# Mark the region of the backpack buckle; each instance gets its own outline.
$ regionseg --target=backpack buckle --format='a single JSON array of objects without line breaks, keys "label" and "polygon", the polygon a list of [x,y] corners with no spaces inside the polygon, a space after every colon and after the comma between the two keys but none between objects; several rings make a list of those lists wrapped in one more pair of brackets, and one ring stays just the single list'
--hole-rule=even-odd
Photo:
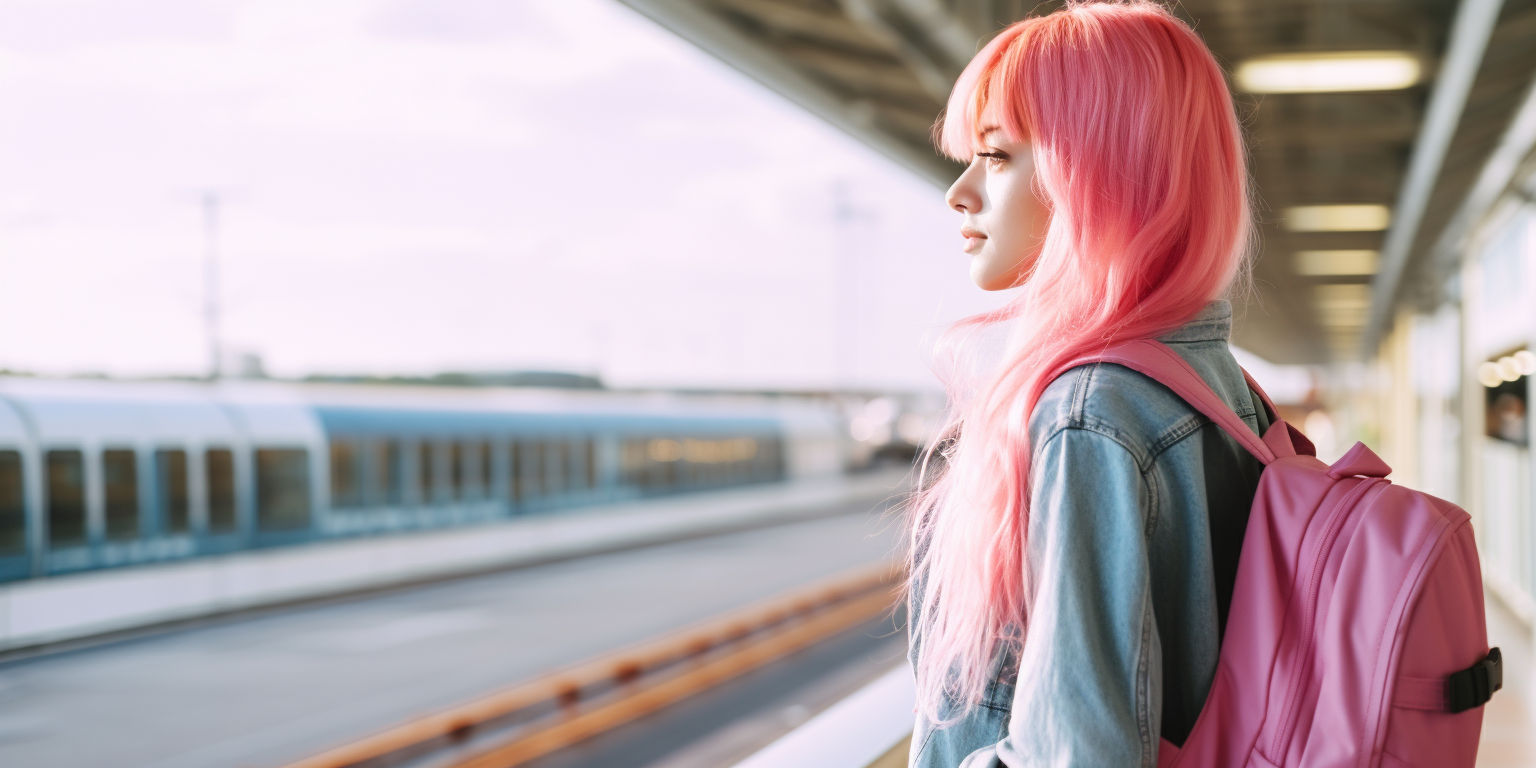
[{"label": "backpack buckle", "polygon": [[1489,701],[1493,693],[1502,688],[1502,656],[1499,648],[1495,647],[1491,649],[1486,657],[1465,670],[1450,675],[1447,684],[1447,698],[1449,710],[1455,714],[1484,704]]}]

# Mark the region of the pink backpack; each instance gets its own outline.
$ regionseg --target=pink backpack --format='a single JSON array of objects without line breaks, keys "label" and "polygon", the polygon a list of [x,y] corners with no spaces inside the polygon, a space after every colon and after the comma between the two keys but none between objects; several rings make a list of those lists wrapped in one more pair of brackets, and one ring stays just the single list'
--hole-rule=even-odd
[{"label": "pink backpack", "polygon": [[1361,442],[1330,467],[1317,459],[1310,441],[1278,417],[1271,401],[1249,376],[1248,384],[1263,401],[1274,423],[1260,440],[1177,353],[1155,341],[1132,341],[1066,366],[1105,361],[1134,369],[1162,383],[1228,433],[1265,465],[1245,534],[1233,598],[1216,675],[1207,701],[1182,749],[1162,741],[1159,768],[1337,768],[1473,767],[1485,703],[1502,684],[1500,652],[1488,647],[1479,563],[1467,512],[1448,502],[1389,483],[1390,468]]}]

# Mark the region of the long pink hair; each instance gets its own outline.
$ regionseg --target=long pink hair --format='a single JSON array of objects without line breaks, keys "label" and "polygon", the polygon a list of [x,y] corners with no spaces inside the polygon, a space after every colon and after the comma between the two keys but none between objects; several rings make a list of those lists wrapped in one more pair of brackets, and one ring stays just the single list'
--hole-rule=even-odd
[{"label": "long pink hair", "polygon": [[[1251,234],[1248,181],[1241,131],[1222,71],[1198,35],[1158,4],[1134,1],[1072,4],[1050,15],[1023,20],[1006,28],[970,62],[955,86],[936,136],[944,153],[966,162],[978,148],[979,120],[989,108],[1009,137],[1031,143],[1038,193],[1050,212],[1041,255],[1015,296],[1002,310],[962,320],[943,337],[960,366],[946,380],[951,402],[943,471],[912,500],[912,624],[920,643],[916,671],[920,710],[932,721],[952,722],[978,702],[1001,650],[1019,651],[1027,640],[1030,414],[1059,365],[1123,339],[1154,337],[1181,325],[1230,288],[1244,267]],[[964,367],[980,358],[976,344],[987,328],[1003,328],[1007,336],[1000,363],[982,373]]]}]

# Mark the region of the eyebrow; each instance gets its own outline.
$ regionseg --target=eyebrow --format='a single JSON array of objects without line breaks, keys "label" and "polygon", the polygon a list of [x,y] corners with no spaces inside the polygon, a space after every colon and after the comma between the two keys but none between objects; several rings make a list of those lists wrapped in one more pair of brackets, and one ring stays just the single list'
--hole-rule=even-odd
[{"label": "eyebrow", "polygon": [[990,134],[1002,131],[1002,128],[997,126],[985,126],[980,129],[979,134],[981,137],[985,137]]}]

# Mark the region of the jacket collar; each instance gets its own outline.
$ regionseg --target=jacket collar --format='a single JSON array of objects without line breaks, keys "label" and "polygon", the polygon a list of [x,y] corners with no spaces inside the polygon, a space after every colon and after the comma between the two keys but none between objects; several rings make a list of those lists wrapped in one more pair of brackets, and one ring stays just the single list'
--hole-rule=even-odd
[{"label": "jacket collar", "polygon": [[1184,325],[1168,333],[1158,337],[1158,341],[1173,342],[1230,341],[1232,318],[1232,306],[1228,300],[1217,300],[1209,303],[1197,315]]}]

